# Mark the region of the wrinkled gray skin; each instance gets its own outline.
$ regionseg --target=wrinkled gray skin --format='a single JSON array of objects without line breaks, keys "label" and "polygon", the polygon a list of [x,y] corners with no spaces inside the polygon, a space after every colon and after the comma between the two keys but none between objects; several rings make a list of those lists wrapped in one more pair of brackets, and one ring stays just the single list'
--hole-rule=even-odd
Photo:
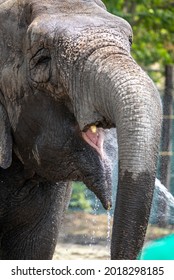
[{"label": "wrinkled gray skin", "polygon": [[102,2],[98,0],[51,0],[14,0],[4,1],[0,0],[0,108],[1,120],[0,127],[1,131],[0,140],[1,188],[1,257],[8,259],[50,259],[54,251],[56,237],[68,197],[69,185],[61,182],[56,186],[52,182],[83,180],[89,188],[94,191],[101,200],[106,209],[110,202],[110,191],[109,174],[106,165],[97,152],[82,137],[82,131],[86,131],[92,123],[104,128],[117,127],[119,154],[119,178],[117,198],[112,235],[111,254],[111,259],[135,259],[143,244],[151,205],[155,176],[161,125],[161,105],[159,95],[153,83],[132,58],[130,54],[130,46],[132,39],[132,29],[126,21],[107,12]]}]

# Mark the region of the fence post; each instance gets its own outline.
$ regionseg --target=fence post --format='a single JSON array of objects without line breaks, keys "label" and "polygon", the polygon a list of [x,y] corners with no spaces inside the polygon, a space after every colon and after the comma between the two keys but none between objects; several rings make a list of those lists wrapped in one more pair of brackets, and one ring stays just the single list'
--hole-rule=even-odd
[{"label": "fence post", "polygon": [[[172,121],[174,117],[173,116],[173,100],[174,78],[174,66],[172,65],[166,65],[165,68],[165,87],[163,101],[163,112],[164,118],[163,116],[162,137],[161,149],[160,168],[160,179],[163,185],[170,191],[170,187],[171,167],[171,156],[173,155],[172,150]],[[165,226],[167,222],[165,218],[165,214],[167,209],[167,206],[165,202],[159,207],[163,209],[164,216],[164,219],[160,219],[159,224],[161,226]]]}]

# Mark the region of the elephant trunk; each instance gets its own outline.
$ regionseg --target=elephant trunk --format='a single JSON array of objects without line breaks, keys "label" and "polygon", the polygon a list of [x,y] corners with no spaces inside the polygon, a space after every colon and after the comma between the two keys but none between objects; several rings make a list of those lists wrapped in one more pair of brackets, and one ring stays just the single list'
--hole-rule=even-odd
[{"label": "elephant trunk", "polygon": [[118,51],[114,54],[106,48],[106,50],[102,49],[92,53],[85,62],[85,66],[81,69],[78,78],[76,75],[75,84],[79,85],[74,95],[74,99],[79,98],[77,103],[75,99],[77,119],[82,129],[89,123],[113,124],[116,126],[118,138],[119,162],[119,173],[118,188],[114,218],[111,249],[111,259],[135,259],[143,245],[145,235],[148,222],[154,187],[159,143],[160,139],[161,117],[161,104],[159,95],[152,81],[136,63],[130,56]]},{"label": "elephant trunk", "polygon": [[[149,218],[155,183],[156,169],[161,126],[161,105],[159,96],[152,82],[138,66],[130,62],[126,65],[129,67],[129,71],[123,67],[119,66],[121,73],[124,77],[122,81],[119,73],[118,75],[119,85],[117,85],[117,94],[115,94],[115,113],[112,113],[112,118],[115,122],[117,128],[119,153],[119,172],[118,189],[116,203],[112,236],[111,255],[111,259],[135,259],[142,248]],[[111,97],[111,101],[114,94],[112,90]],[[131,63],[133,67],[131,71]]]}]

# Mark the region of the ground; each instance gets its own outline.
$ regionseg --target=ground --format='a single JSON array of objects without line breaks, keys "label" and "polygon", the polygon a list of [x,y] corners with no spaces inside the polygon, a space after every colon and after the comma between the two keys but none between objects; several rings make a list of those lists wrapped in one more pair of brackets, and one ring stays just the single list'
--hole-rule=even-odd
[{"label": "ground", "polygon": [[[92,259],[103,260],[109,259],[110,236],[109,232],[111,227],[109,222],[108,224],[108,216],[104,214],[100,215],[93,215],[88,213],[80,212],[68,212],[65,217],[64,225],[62,226],[62,230],[60,235],[54,256],[54,259],[65,260]],[[146,238],[146,243],[150,240],[158,238],[168,234],[174,231],[174,230],[170,229],[164,229],[153,226],[149,226]]]}]

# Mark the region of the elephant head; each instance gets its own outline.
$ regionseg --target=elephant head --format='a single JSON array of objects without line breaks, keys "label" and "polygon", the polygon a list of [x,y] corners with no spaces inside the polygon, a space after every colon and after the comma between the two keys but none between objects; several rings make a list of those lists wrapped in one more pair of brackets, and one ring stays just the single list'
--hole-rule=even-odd
[{"label": "elephant head", "polygon": [[65,1],[57,0],[48,1],[24,0],[0,1],[0,39],[0,93],[3,120],[1,140],[1,167],[6,168],[10,165],[11,159],[12,141],[15,152],[27,168],[33,168],[38,175],[55,181],[64,180],[83,180],[103,201],[106,209],[110,203],[108,193],[109,188],[102,147],[103,140],[102,129],[113,127],[117,129],[119,155],[119,180],[112,235],[111,254],[111,259],[135,259],[142,247],[147,226],[153,193],[160,136],[161,120],[161,104],[159,95],[152,81],[131,57],[130,50],[132,39],[132,31],[130,25],[124,20],[107,12],[101,0],[69,0]]}]

